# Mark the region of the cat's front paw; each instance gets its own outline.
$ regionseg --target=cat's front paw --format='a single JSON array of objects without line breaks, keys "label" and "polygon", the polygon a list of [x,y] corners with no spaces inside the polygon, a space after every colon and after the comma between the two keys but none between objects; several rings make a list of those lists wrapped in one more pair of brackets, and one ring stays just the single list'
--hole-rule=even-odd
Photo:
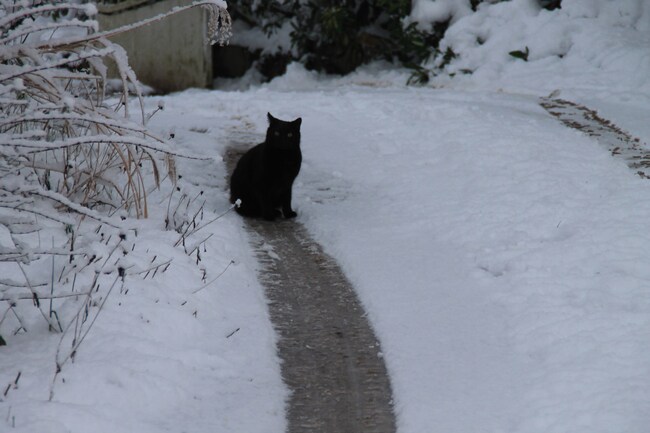
[{"label": "cat's front paw", "polygon": [[291,210],[287,211],[284,211],[284,217],[288,219],[293,218],[294,218],[298,215],[297,214],[295,211]]}]

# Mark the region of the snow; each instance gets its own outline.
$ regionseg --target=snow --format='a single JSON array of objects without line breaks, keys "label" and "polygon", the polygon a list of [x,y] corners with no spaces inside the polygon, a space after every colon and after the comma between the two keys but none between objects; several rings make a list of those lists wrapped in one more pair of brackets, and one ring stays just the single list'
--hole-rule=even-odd
[{"label": "snow", "polygon": [[286,22],[279,28],[275,29],[271,35],[267,35],[263,29],[257,28],[252,28],[246,24],[240,21],[233,22],[233,35],[230,41],[230,44],[244,46],[254,51],[259,49],[261,54],[274,54],[280,52],[287,52],[291,50],[291,41],[290,34],[293,30],[291,23]]},{"label": "snow", "polygon": [[[591,138],[558,122],[538,105],[538,98],[550,93],[585,104],[646,143],[650,143],[650,10],[644,1],[573,0],[554,11],[539,10],[530,0],[480,5],[478,12],[456,17],[443,43],[459,55],[447,68],[456,76],[437,76],[428,87],[404,87],[408,71],[377,63],[343,78],[323,77],[292,63],[285,76],[245,91],[190,90],[169,96],[147,98],[147,113],[163,107],[147,124],[162,137],[173,130],[175,151],[211,159],[179,159],[179,193],[193,198],[203,191],[206,222],[229,209],[223,154],[230,142],[256,143],[263,139],[267,111],[280,118],[302,117],[303,166],[293,194],[298,218],[337,260],[353,283],[379,337],[393,386],[398,432],[646,433],[650,424],[650,281],[649,184]],[[169,194],[161,191],[150,198],[151,216],[147,221],[128,221],[138,227],[133,263],[144,270],[147,252],[155,251],[159,261],[173,260],[170,269],[155,278],[128,278],[128,293],[113,293],[72,364],[66,365],[48,401],[58,338],[37,321],[26,334],[3,335],[9,346],[0,347],[0,391],[9,386],[7,395],[0,394],[0,430],[15,432],[282,432],[286,428],[285,403],[288,391],[281,379],[273,332],[242,219],[232,211],[201,230],[206,239],[201,264],[174,245],[179,234],[163,230]],[[528,63],[507,54],[526,46],[531,50]]]},{"label": "snow", "polygon": [[[448,31],[441,42],[441,50],[451,49],[459,55],[447,68],[448,72],[457,74],[447,85],[476,86],[495,89],[506,88],[512,91],[537,93],[541,91],[549,92],[565,87],[586,92],[607,90],[621,93],[630,91],[648,94],[650,83],[647,71],[650,66],[650,54],[647,48],[650,43],[650,7],[642,0],[609,1],[605,0],[587,0],[564,2],[563,8],[550,11],[540,9],[533,0],[514,0],[478,8],[477,12],[459,19]],[[527,46],[531,50],[528,63],[507,54],[517,50],[524,51]],[[474,71],[466,76],[462,71]]]},{"label": "snow", "polygon": [[[648,200],[642,181],[588,139],[564,127],[541,110],[534,98],[453,91],[360,88],[327,94],[306,91],[295,93],[261,91],[227,100],[229,106],[241,100],[238,110],[261,113],[265,105],[292,117],[294,100],[306,101],[301,108],[305,164],[296,196],[304,199],[296,205],[305,224],[341,263],[357,288],[380,337],[395,390],[399,431],[418,432],[433,424],[446,431],[641,431],[649,420],[643,408],[649,395],[635,395],[648,384],[648,294],[643,285],[649,276],[644,268],[648,237],[643,233]],[[577,413],[587,418],[573,420]]]},{"label": "snow", "polygon": [[444,22],[450,20],[454,22],[461,17],[471,12],[471,9],[469,0],[415,0],[412,4],[412,9],[409,17],[409,21],[414,22],[418,22],[420,27],[426,30],[430,22]]},{"label": "snow", "polygon": [[[16,389],[12,388],[0,404],[3,413],[2,430],[36,433],[48,432],[108,432],[136,430],[140,432],[183,431],[231,431],[240,429],[252,432],[283,431],[285,389],[281,382],[274,345],[275,339],[254,270],[256,266],[247,250],[236,218],[222,219],[213,223],[214,236],[205,242],[200,267],[179,248],[172,247],[179,234],[161,229],[167,200],[154,205],[156,210],[148,221],[128,221],[136,225],[137,237],[129,230],[129,262],[122,263],[127,267],[127,290],[112,293],[72,364],[66,364],[54,387],[52,403],[47,401],[55,368],[55,354],[60,335],[50,334],[37,322],[28,327],[30,333],[4,336],[8,343],[2,350],[4,359],[0,369],[3,388],[20,372],[21,377]],[[152,266],[147,260],[155,250],[156,264],[171,261],[170,269],[157,277],[143,279],[135,273]],[[208,206],[215,207],[214,200],[208,200]]]}]

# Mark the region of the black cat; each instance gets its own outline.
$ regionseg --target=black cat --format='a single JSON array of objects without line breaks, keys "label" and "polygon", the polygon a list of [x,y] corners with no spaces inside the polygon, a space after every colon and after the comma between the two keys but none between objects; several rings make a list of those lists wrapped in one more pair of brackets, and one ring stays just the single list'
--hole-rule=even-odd
[{"label": "black cat", "polygon": [[231,194],[231,204],[241,199],[241,204],[236,211],[243,216],[262,217],[267,220],[272,220],[281,215],[287,218],[292,218],[297,215],[291,207],[292,185],[300,169],[302,158],[300,147],[300,134],[301,118],[288,122],[277,119],[267,113],[269,124],[266,135],[266,140],[247,151],[239,160],[232,175],[230,184]]}]

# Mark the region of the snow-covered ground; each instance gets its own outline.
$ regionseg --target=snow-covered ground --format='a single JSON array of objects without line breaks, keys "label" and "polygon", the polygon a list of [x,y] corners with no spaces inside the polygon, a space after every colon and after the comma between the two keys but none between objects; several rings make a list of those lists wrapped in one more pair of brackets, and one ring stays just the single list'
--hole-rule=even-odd
[{"label": "snow-covered ground", "polygon": [[[533,11],[528,1],[512,0],[455,20],[446,42],[461,54],[453,67],[461,69],[482,65],[474,74],[435,79],[427,88],[403,86],[409,72],[376,65],[342,79],[325,78],[293,65],[285,76],[243,92],[193,90],[147,100],[151,112],[162,98],[166,109],[152,118],[149,126],[163,134],[172,133],[178,150],[215,159],[180,161],[181,191],[192,197],[204,191],[206,220],[229,209],[223,154],[230,141],[261,141],[268,111],[285,120],[302,117],[303,166],[293,199],[300,220],[340,263],[354,284],[381,341],[394,390],[398,432],[647,433],[650,428],[650,252],[650,186],[594,140],[564,126],[538,106],[538,98],[551,93],[586,104],[645,142],[650,144],[650,10],[644,1],[576,0],[557,12]],[[0,432],[215,432],[282,433],[287,389],[282,383],[270,320],[240,217],[231,212],[203,229],[208,239],[200,262],[169,246],[178,234],[161,230],[168,202],[162,195],[151,200],[153,217],[141,223],[137,248],[175,260],[164,276],[133,282],[128,294],[113,294],[80,351],[55,385],[53,402],[47,403],[57,340],[44,329],[6,338],[10,346],[0,348],[0,392],[21,372],[19,384],[0,397]],[[535,41],[549,41],[553,35],[562,35],[563,56],[535,58]],[[508,12],[526,14],[527,26],[516,27],[506,36]],[[460,38],[472,29],[486,32],[484,43],[471,47]],[[530,62],[509,57],[506,52],[530,46]],[[228,267],[223,275],[203,289],[202,273],[210,281]]]},{"label": "snow-covered ground", "polygon": [[[4,395],[0,392],[0,432],[58,433],[173,432],[280,432],[285,429],[284,402],[286,394],[275,349],[275,337],[266,308],[266,301],[254,271],[256,266],[242,233],[240,221],[232,216],[222,217],[188,239],[188,250],[194,249],[191,244],[208,239],[199,245],[200,263],[195,252],[188,257],[182,246],[172,247],[181,237],[176,231],[164,229],[169,195],[154,193],[149,195],[151,215],[148,220],[129,221],[138,234],[135,238],[130,230],[127,239],[129,256],[143,257],[159,263],[172,262],[167,270],[127,277],[124,289],[111,294],[72,363],[68,363],[54,382],[56,352],[61,334],[49,332],[41,319],[25,325],[30,332],[4,336],[8,345],[0,348],[0,381]],[[178,165],[182,178],[171,202],[173,210],[182,194],[195,199],[187,212],[184,201],[177,214],[190,214],[190,220],[205,199],[203,224],[229,209],[222,196],[224,168],[210,160],[193,162],[191,169],[184,170],[184,160]],[[199,185],[193,185],[192,170],[201,173]],[[184,123],[182,136],[190,134],[191,123]],[[70,300],[55,303],[55,308],[64,310]],[[90,316],[96,314],[99,305],[94,304]],[[149,261],[140,268],[147,269]]]}]

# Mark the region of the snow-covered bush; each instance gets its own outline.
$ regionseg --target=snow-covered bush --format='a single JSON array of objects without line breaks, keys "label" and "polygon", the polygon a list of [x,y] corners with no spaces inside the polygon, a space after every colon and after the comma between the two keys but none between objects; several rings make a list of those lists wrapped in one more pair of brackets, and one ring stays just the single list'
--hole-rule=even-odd
[{"label": "snow-covered bush", "polygon": [[[511,0],[511,1],[480,5],[476,12],[458,17],[449,28],[441,42],[441,49],[455,53],[455,58],[443,65],[439,58],[427,65],[428,72],[442,76],[458,78],[471,74],[472,82],[492,83],[499,88],[506,84],[511,88],[525,82],[529,85],[533,76],[538,87],[553,91],[571,74],[570,82],[580,82],[585,86],[592,86],[607,76],[610,82],[599,82],[598,86],[622,88],[629,86],[639,89],[647,85],[647,77],[642,66],[648,59],[648,45],[625,42],[631,40],[647,39],[650,28],[650,11],[645,0],[578,0],[559,2],[535,0]],[[625,73],[626,80],[619,79]]]},{"label": "snow-covered bush", "polygon": [[[292,60],[300,60],[310,69],[345,75],[361,65],[377,59],[398,60],[406,64],[417,64],[429,56],[431,47],[436,46],[436,32],[423,32],[413,23],[405,23],[404,19],[409,15],[411,2],[407,0],[348,0],[344,1],[324,0],[311,1],[291,0],[281,2],[265,0],[243,0],[230,5],[234,19],[257,37],[247,37],[244,32],[240,32],[239,39],[235,42],[247,46],[253,51],[261,49],[261,65],[269,58],[277,57],[279,46],[286,62]],[[260,28],[269,36],[266,46],[258,40]]]},{"label": "snow-covered bush", "polygon": [[532,8],[552,10],[561,7],[561,0],[312,0],[287,0],[279,2],[272,0],[242,0],[231,4],[232,15],[239,30],[234,43],[246,47],[257,59],[257,69],[268,78],[283,73],[285,65],[291,61],[299,61],[309,69],[339,74],[347,74],[362,65],[377,60],[394,61],[414,70],[414,81],[427,81],[433,72],[427,64],[435,63],[441,69],[453,59],[455,54],[449,47],[441,49],[439,45],[450,25],[485,8],[504,2],[529,3]]},{"label": "snow-covered bush", "polygon": [[[38,321],[45,320],[50,329],[62,332],[70,347],[57,353],[57,367],[73,355],[99,310],[91,311],[91,306],[101,306],[114,287],[123,286],[126,276],[139,273],[128,256],[134,233],[127,224],[128,218],[148,217],[147,194],[167,179],[174,183],[174,153],[165,140],[146,130],[147,119],[136,76],[129,66],[123,49],[109,41],[108,37],[196,6],[207,6],[210,11],[209,31],[214,41],[223,43],[230,34],[230,18],[221,0],[202,1],[137,24],[101,33],[92,17],[97,13],[94,5],[58,0],[1,0],[0,5],[0,274],[0,335],[27,331]],[[108,62],[117,65],[121,83],[119,96],[111,107],[103,100]],[[139,99],[138,113],[131,113],[130,98]],[[70,298],[84,301],[66,303]]]}]

